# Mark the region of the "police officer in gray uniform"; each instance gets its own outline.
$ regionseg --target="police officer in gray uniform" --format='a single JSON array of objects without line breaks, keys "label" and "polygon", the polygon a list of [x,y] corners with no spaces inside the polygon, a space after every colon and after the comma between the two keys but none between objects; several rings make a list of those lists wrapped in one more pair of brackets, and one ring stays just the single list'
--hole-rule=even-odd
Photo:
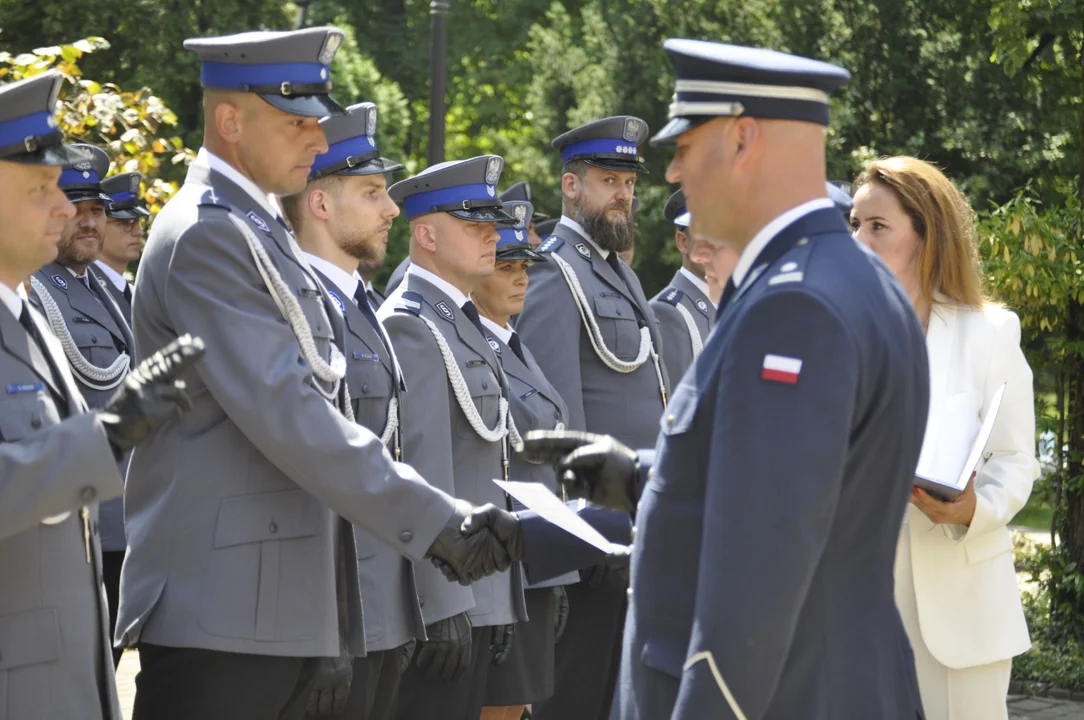
[{"label": "police officer in gray uniform", "polygon": [[0,718],[85,718],[89,720],[121,720],[109,645],[95,502],[119,496],[123,484],[116,464],[122,454],[189,403],[174,381],[174,376],[199,355],[197,344],[187,345],[168,358],[155,357],[156,368],[139,367],[102,411],[88,411],[59,342],[52,334],[44,317],[16,292],[20,281],[56,257],[58,239],[76,210],[57,185],[61,167],[90,160],[83,150],[63,145],[52,113],[63,79],[58,73],[48,72],[0,87],[0,187],[9,200],[0,204],[0,388],[6,388],[0,399],[0,689]]},{"label": "police officer in gray uniform", "polygon": [[847,82],[848,72],[829,64],[771,51],[690,40],[667,40],[664,46],[676,68],[676,94],[669,123],[655,141],[679,144],[667,176],[684,187],[699,237],[735,248],[741,256],[721,301],[719,320],[701,355],[683,378],[663,420],[654,461],[606,437],[578,449],[558,463],[574,491],[618,509],[636,507],[637,528],[632,570],[633,586],[614,719],[629,720],[880,718],[910,720],[923,717],[910,648],[894,600],[893,572],[897,539],[925,429],[930,378],[923,334],[905,293],[884,263],[855,243],[824,187],[824,142],[829,94]]},{"label": "police officer in gray uniform", "polygon": [[267,195],[301,192],[315,157],[329,149],[317,118],[344,112],[330,97],[329,66],[344,35],[334,28],[313,28],[292,32],[261,32],[185,41],[202,61],[206,139],[180,190],[157,217],[138,273],[133,318],[138,354],[188,330],[205,334],[209,350],[198,370],[187,377],[194,405],[192,414],[164,429],[133,454],[124,498],[129,547],[123,570],[117,642],[141,648],[134,713],[135,720],[171,718],[301,718],[314,682],[333,684],[341,674],[340,656],[365,654],[353,523],[415,561],[431,555],[465,568],[467,582],[508,566],[508,556],[489,533],[476,545],[459,530],[471,507],[430,486],[408,466],[396,463],[378,436],[354,422],[347,388],[343,322]]},{"label": "police officer in gray uniform", "polygon": [[[104,241],[106,204],[111,198],[101,190],[100,181],[109,169],[109,158],[100,148],[90,145],[76,145],[91,158],[65,167],[58,183],[76,207],[76,216],[65,225],[64,234],[59,243],[57,260],[42,267],[31,279],[31,301],[44,312],[53,332],[62,342],[72,371],[89,406],[98,410],[107,403],[128,372],[134,343],[125,313],[107,288],[105,280],[94,267],[94,262],[101,253]],[[115,627],[119,597],[120,574],[126,546],[121,498],[102,502],[100,509],[100,530],[105,586],[109,607],[110,635]],[[114,665],[118,664],[123,650],[113,649]],[[127,461],[121,464],[121,475],[126,473]]]},{"label": "police officer in gray uniform", "polygon": [[[479,314],[469,294],[478,282],[494,272],[497,232],[493,223],[510,219],[495,191],[504,161],[499,156],[482,156],[467,160],[441,163],[391,187],[391,196],[403,205],[411,230],[411,263],[399,288],[389,297],[378,313],[396,349],[409,391],[402,418],[403,454],[428,480],[442,489],[471,501],[505,507],[508,499],[492,479],[504,477],[513,442],[518,442],[508,408],[509,392],[500,364],[482,332]],[[404,675],[400,694],[399,718],[477,720],[483,704],[491,647],[511,639],[503,627],[526,619],[521,566],[466,587],[448,583],[436,568],[420,564],[414,568],[429,640],[419,644],[415,659]]]},{"label": "police officer in gray uniform", "polygon": [[[404,400],[404,386],[393,349],[376,316],[357,268],[363,263],[378,264],[383,261],[388,231],[399,210],[388,194],[386,178],[403,166],[380,156],[375,144],[377,106],[367,102],[348,107],[346,116],[333,116],[320,120],[330,149],[316,158],[305,191],[282,199],[283,207],[307,259],[345,321],[346,378],[355,420],[382,439],[396,459],[402,459],[399,419]],[[426,638],[411,561],[358,526],[354,530],[365,623],[366,656],[355,658],[348,697],[345,685],[313,693],[309,712],[331,709],[341,720],[385,720],[393,717],[401,674],[417,640]]]},{"label": "police officer in gray uniform", "polygon": [[139,193],[143,174],[136,172],[126,172],[104,179],[101,184],[102,192],[111,197],[105,209],[106,219],[102,252],[94,264],[95,271],[108,281],[106,287],[123,312],[127,323],[131,323],[132,287],[124,275],[129,263],[138,261],[142,251],[144,225],[150,214]]},{"label": "police officer in gray uniform", "polygon": [[[531,347],[541,369],[569,406],[569,428],[610,434],[643,447],[653,443],[667,398],[669,384],[660,353],[662,341],[657,322],[635,274],[616,254],[631,247],[630,213],[637,175],[642,168],[638,147],[648,135],[647,123],[635,117],[619,116],[593,122],[561,135],[552,142],[563,158],[563,216],[539,251],[551,261],[533,265],[525,306],[515,325],[524,343]],[[625,580],[601,568],[585,575],[588,581],[568,587],[570,606],[569,626],[557,648],[556,694],[534,713],[543,720],[605,720],[608,713],[625,599]],[[628,543],[626,517],[624,537],[610,537],[615,542]]]},{"label": "police officer in gray uniform", "polygon": [[688,224],[683,193],[680,189],[670,196],[664,208],[664,217],[675,224],[675,244],[682,257],[682,264],[669,285],[651,300],[650,305],[658,319],[663,339],[663,357],[671,383],[677,384],[687,369],[701,352],[714,322],[716,309],[709,296],[704,267],[692,260],[693,240],[688,233]]}]

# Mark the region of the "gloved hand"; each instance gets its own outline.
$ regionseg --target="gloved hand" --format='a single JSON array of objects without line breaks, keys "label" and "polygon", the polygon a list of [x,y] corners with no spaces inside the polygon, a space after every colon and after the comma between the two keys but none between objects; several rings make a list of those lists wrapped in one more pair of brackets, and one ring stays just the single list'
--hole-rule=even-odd
[{"label": "gloved hand", "polygon": [[97,411],[108,439],[119,457],[144,440],[164,423],[191,409],[191,403],[184,390],[184,382],[177,379],[201,358],[205,350],[204,341],[186,334],[173,341],[153,355],[140,362],[126,377],[117,391],[102,410]]},{"label": "gloved hand", "polygon": [[415,657],[419,669],[425,677],[451,681],[456,680],[464,674],[470,665],[471,649],[471,626],[467,613],[462,613],[426,626],[428,640],[420,643]]},{"label": "gloved hand", "polygon": [[[507,570],[511,563],[523,561],[525,553],[525,543],[524,534],[518,518],[514,515],[491,504],[487,504],[473,509],[462,523],[460,528],[463,534],[470,537],[486,535],[491,538],[490,542],[495,545],[494,554],[507,559],[507,563],[496,568],[499,573]],[[456,569],[447,562],[442,562],[434,558],[432,562],[450,581],[468,584]]]},{"label": "gloved hand", "polygon": [[457,581],[463,585],[468,585],[485,577],[508,569],[512,562],[503,543],[485,527],[469,533],[464,529],[474,507],[466,501],[456,500],[453,514],[425,554],[436,567],[442,571],[449,580]]},{"label": "gloved hand", "polygon": [[504,664],[507,660],[509,656],[514,642],[515,628],[514,624],[498,625],[494,629],[494,633],[490,651],[493,666],[498,667]]},{"label": "gloved hand", "polygon": [[414,656],[417,645],[416,639],[412,639],[398,648],[399,671],[401,675],[406,670]]},{"label": "gloved hand", "polygon": [[615,550],[605,556],[604,562],[580,571],[581,581],[593,588],[600,587],[604,582],[611,581],[618,585],[626,585],[629,581],[629,571],[631,556],[631,547],[619,545],[615,545]]},{"label": "gloved hand", "polygon": [[353,672],[353,657],[344,653],[337,657],[325,657],[319,658],[314,682],[308,702],[307,713],[308,717],[322,717],[342,713],[345,709],[350,692]]},{"label": "gloved hand", "polygon": [[570,497],[586,499],[596,505],[616,510],[631,512],[635,510],[639,492],[637,481],[638,457],[634,451],[610,436],[574,431],[536,431],[528,432],[524,440],[523,454],[528,460],[541,461],[548,460],[554,464],[558,479]]},{"label": "gloved hand", "polygon": [[556,607],[554,631],[554,638],[555,642],[559,641],[563,634],[567,624],[570,607],[567,592],[563,586],[554,586],[553,590],[556,597]]}]

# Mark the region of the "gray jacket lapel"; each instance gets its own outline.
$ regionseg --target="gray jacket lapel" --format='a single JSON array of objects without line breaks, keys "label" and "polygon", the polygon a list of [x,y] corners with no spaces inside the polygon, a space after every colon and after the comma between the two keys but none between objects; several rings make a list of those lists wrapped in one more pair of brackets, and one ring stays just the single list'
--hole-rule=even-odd
[{"label": "gray jacket lapel", "polygon": [[[9,353],[20,360],[38,375],[58,396],[68,397],[63,388],[58,386],[57,382],[63,382],[62,378],[57,378],[55,383],[48,361],[42,353],[48,352],[48,348],[43,348],[39,351],[31,341],[26,331],[15,317],[4,308],[0,308],[0,342]],[[51,329],[39,327],[39,333],[50,333]],[[58,365],[67,363],[66,359],[62,358]]]},{"label": "gray jacket lapel", "polygon": [[[67,269],[56,261],[43,267],[39,272],[43,283],[51,294],[55,297],[59,294],[63,295],[72,309],[94,320],[122,342],[128,343],[128,339],[106,306],[97,298],[83,281],[71,275]],[[62,279],[67,287],[61,287],[53,280],[54,276]],[[95,278],[88,274],[88,281],[96,282]]]},{"label": "gray jacket lapel", "polygon": [[[431,283],[422,278],[408,274],[404,281],[409,283],[408,288],[420,293],[428,305],[432,307],[434,313],[440,320],[453,326],[460,340],[484,359],[491,367],[495,375],[500,376],[499,365],[492,349],[477,328],[449,296]],[[436,325],[443,333],[447,334],[447,325]]]},{"label": "gray jacket lapel", "polygon": [[88,269],[91,285],[95,289],[93,293],[100,299],[101,303],[107,310],[122,334],[120,338],[128,349],[130,355],[134,354],[134,338],[123,310],[110,290],[111,286],[108,281],[92,264]]},{"label": "gray jacket lapel", "polygon": [[546,379],[543,373],[526,347],[521,345],[526,359],[526,364],[513,352],[509,346],[498,339],[492,338],[501,348],[500,358],[505,372],[510,376],[534,388],[558,408],[563,407],[563,403],[559,395]]},{"label": "gray jacket lapel", "polygon": [[357,338],[374,354],[379,357],[381,362],[390,375],[395,375],[391,362],[390,351],[377,335],[375,330],[356,305],[353,298],[343,297],[341,291],[319,270],[313,267],[313,272],[319,279],[324,286],[325,292],[332,293],[341,300],[343,305],[343,318],[345,331],[349,332]]}]

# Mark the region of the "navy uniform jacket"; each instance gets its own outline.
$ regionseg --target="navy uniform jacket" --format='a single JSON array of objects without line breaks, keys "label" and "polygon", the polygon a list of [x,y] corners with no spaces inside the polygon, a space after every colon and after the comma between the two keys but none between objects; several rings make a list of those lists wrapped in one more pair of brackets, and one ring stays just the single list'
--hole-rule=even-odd
[{"label": "navy uniform jacket", "polygon": [[[362,528],[355,525],[354,530],[359,584],[363,606],[366,650],[370,652],[394,649],[413,639],[426,637],[412,563],[392,548]],[[351,297],[343,297],[338,287],[315,266],[313,271],[321,281],[333,302],[343,313],[346,331],[344,341],[347,370],[346,378],[355,420],[381,438],[385,429],[389,404],[394,394],[395,373],[392,358],[374,329]]]},{"label": "navy uniform jacket", "polygon": [[655,466],[640,499],[620,684],[613,717],[623,720],[738,718],[728,695],[748,720],[905,719],[922,717],[911,651],[893,599],[893,564],[898,534],[923,436],[928,400],[928,368],[923,335],[907,297],[885,266],[851,239],[836,209],[819,209],[797,220],[772,239],[720,316],[708,345],[684,378],[662,422]]},{"label": "navy uniform jacket", "polygon": [[691,319],[698,335],[700,349],[706,342],[715,319],[716,308],[707,295],[679,270],[668,286],[650,301],[650,305],[658,320],[663,340],[662,355],[671,384],[676,386],[694,360],[694,342],[686,316]]}]

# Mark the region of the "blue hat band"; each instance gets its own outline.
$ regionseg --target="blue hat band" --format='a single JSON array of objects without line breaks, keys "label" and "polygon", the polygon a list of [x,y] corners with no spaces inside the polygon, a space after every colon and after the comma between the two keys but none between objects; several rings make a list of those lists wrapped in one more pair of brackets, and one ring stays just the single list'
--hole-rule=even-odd
[{"label": "blue hat band", "polygon": [[377,152],[377,148],[368,136],[361,136],[347,139],[331,145],[326,153],[318,155],[315,160],[310,173],[310,178],[314,174],[325,168],[336,165],[344,165],[344,167],[353,167],[347,163],[352,158],[357,158]]},{"label": "blue hat band", "polygon": [[74,169],[65,169],[62,173],[58,181],[58,185],[62,188],[70,186],[79,186],[100,185],[100,178],[98,174],[95,170],[89,170],[85,171],[72,168]]},{"label": "blue hat band", "polygon": [[119,204],[132,201],[138,199],[136,195],[129,191],[125,191],[112,194],[110,194],[111,202],[114,204]]},{"label": "blue hat band", "polygon": [[527,234],[526,230],[508,227],[498,228],[499,239],[497,245],[497,249],[499,250],[505,247],[516,245],[520,245],[528,242]]},{"label": "blue hat band", "polygon": [[203,61],[201,69],[201,86],[222,89],[244,90],[248,86],[279,86],[283,83],[300,84],[316,84],[327,83],[329,79],[328,67],[320,63],[280,63],[245,65],[208,61]]},{"label": "blue hat band", "polygon": [[450,205],[466,202],[497,202],[496,186],[484,184],[470,184],[423,192],[408,196],[403,199],[404,206],[408,219],[432,212],[434,207]]},{"label": "blue hat band", "polygon": [[0,147],[24,142],[25,138],[33,138],[47,135],[56,131],[56,125],[51,112],[47,110],[5,121],[0,123]]},{"label": "blue hat band", "polygon": [[565,164],[580,156],[603,155],[627,156],[630,162],[639,162],[638,144],[620,139],[601,138],[603,139],[589,139],[570,143],[561,149],[562,160]]}]

